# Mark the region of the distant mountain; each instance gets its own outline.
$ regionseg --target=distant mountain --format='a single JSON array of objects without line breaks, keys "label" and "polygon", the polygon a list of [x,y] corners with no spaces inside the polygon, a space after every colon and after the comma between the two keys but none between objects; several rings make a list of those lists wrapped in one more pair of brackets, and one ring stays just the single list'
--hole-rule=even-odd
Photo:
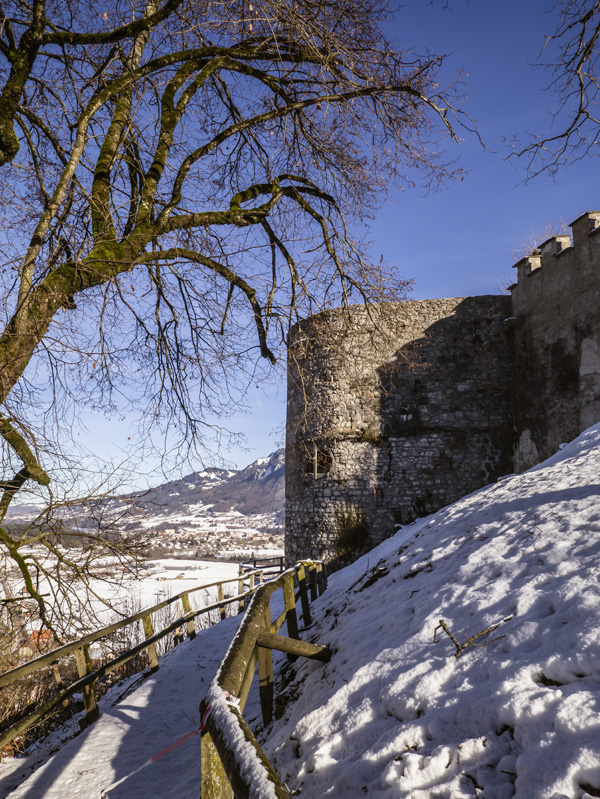
[{"label": "distant mountain", "polygon": [[195,514],[200,511],[220,514],[235,511],[244,515],[281,515],[284,509],[285,495],[285,483],[284,450],[280,449],[267,457],[259,459],[241,471],[212,468],[190,474],[179,480],[168,482],[140,494],[129,495],[128,499],[134,501],[137,508],[155,515],[170,515],[174,512]]},{"label": "distant mountain", "polygon": [[[281,550],[283,543],[285,481],[284,450],[280,449],[267,457],[259,459],[242,470],[209,468],[163,484],[148,490],[119,497],[99,499],[87,505],[71,506],[62,516],[64,527],[95,530],[99,523],[107,530],[107,525],[133,533],[142,532],[152,545],[165,549],[176,548],[216,554],[236,548],[244,550],[269,549]],[[37,514],[35,507],[22,505],[11,508],[9,524],[21,526]]]}]

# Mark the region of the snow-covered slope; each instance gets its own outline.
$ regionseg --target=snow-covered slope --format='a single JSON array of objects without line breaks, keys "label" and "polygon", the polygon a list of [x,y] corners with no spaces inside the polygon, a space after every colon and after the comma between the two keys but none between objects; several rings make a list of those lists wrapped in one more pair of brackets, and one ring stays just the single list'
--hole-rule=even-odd
[{"label": "snow-covered slope", "polygon": [[[489,799],[574,799],[600,795],[600,428],[592,428],[544,464],[523,475],[507,478],[402,531],[353,565],[331,578],[310,637],[337,650],[328,665],[304,662],[290,691],[301,695],[272,731],[265,746],[281,777],[305,799],[354,799],[364,795],[418,799],[482,797]],[[442,619],[459,644],[498,623],[497,629],[472,641],[489,646],[468,646],[456,659],[457,647],[439,625]]]},{"label": "snow-covered slope", "polygon": [[[281,777],[305,799],[375,797],[379,799],[566,799],[600,796],[600,424],[545,463],[523,475],[507,478],[407,528],[351,566],[331,577],[328,591],[315,605],[311,638],[336,649],[329,664],[296,661],[297,676],[286,689],[292,698],[284,716],[261,738]],[[237,621],[227,620],[173,651],[162,669],[121,700],[107,694],[101,718],[8,796],[12,799],[96,798],[98,789],[134,770],[162,747],[198,725],[197,707]],[[110,792],[109,799],[198,796],[198,736]],[[9,792],[15,764],[0,765],[0,797]],[[468,635],[477,646],[467,646],[456,659],[457,646],[439,625],[441,619],[462,648]],[[497,623],[497,630],[474,637]]]}]

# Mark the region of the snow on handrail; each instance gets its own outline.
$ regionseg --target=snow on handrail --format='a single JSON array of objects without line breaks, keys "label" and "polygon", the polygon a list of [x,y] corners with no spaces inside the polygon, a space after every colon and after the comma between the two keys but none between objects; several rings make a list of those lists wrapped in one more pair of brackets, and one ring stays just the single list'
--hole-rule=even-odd
[{"label": "snow on handrail", "polygon": [[[290,793],[280,780],[242,715],[257,663],[259,672],[259,689],[263,721],[266,726],[273,717],[273,683],[272,648],[286,651],[290,657],[304,656],[327,661],[331,654],[329,648],[299,641],[296,602],[300,597],[304,626],[310,624],[309,594],[312,600],[327,587],[324,562],[301,561],[275,579],[261,585],[255,593],[225,656],[200,706],[201,716],[206,716],[206,727],[201,746],[201,799],[221,799],[232,794],[237,799],[289,799]],[[271,618],[271,597],[278,589],[283,589],[285,610],[274,622]],[[288,637],[274,635],[286,622]],[[298,583],[298,595],[295,589],[295,579]]]}]

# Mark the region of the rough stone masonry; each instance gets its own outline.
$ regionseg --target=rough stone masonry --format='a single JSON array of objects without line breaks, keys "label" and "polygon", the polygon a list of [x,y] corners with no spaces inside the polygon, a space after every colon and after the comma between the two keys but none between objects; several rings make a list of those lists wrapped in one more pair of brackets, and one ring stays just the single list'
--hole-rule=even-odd
[{"label": "rough stone masonry", "polygon": [[288,394],[286,452],[286,558],[293,563],[300,557],[334,557],[352,554],[380,542],[400,525],[430,513],[505,474],[523,470],[545,458],[600,417],[600,211],[582,215],[571,226],[573,236],[554,236],[517,264],[518,279],[508,295],[403,302],[328,311],[299,323],[292,332],[288,353]]}]

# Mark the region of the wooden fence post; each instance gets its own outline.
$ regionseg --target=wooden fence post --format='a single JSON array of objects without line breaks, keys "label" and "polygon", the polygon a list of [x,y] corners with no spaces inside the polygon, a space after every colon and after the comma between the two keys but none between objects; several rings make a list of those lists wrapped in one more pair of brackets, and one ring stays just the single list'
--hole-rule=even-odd
[{"label": "wooden fence post", "polygon": [[312,619],[311,618],[308,594],[306,582],[306,570],[303,564],[298,569],[297,573],[298,575],[298,580],[302,610],[303,622],[305,627],[311,624]]},{"label": "wooden fence post", "polygon": [[315,564],[311,564],[309,567],[310,594],[311,602],[316,600],[318,595],[317,586],[317,573]]},{"label": "wooden fence post", "polygon": [[322,562],[317,562],[316,566],[317,574],[317,580],[319,595],[322,595],[326,589],[326,575],[325,564]]},{"label": "wooden fence post", "polygon": [[[155,643],[149,645],[147,649],[150,666],[152,672],[158,671],[159,665],[156,646]],[[144,634],[146,639],[150,637],[154,634],[154,628],[151,614],[146,615],[142,618]]]},{"label": "wooden fence post", "polygon": [[[182,603],[184,614],[191,612],[191,606],[188,592],[184,592],[182,596]],[[187,621],[187,630],[189,639],[193,639],[196,637],[195,624],[194,618]]]},{"label": "wooden fence post", "polygon": [[298,626],[294,587],[294,579],[293,574],[289,574],[284,581],[283,587],[286,617],[287,629],[289,637],[299,639]]},{"label": "wooden fence post", "polygon": [[[272,649],[259,646],[258,651],[259,683],[259,692],[263,724],[265,729],[271,721],[273,716],[273,670]],[[264,621],[265,631],[270,634],[271,632],[271,619],[270,602],[265,611]]]},{"label": "wooden fence post", "polygon": [[[217,587],[218,597],[218,601],[221,602],[225,599],[224,598],[223,583],[219,583]],[[220,619],[222,620],[226,618],[226,609],[223,605],[220,609]]]},{"label": "wooden fence post", "polygon": [[234,795],[215,746],[209,733],[204,731],[201,741],[201,799],[234,799]]},{"label": "wooden fence post", "polygon": [[[238,595],[244,594],[244,585],[245,581],[243,577],[238,580]],[[238,603],[238,612],[241,613],[244,611],[245,605],[244,599],[240,599]]]},{"label": "wooden fence post", "polygon": [[[286,616],[287,631],[289,638],[299,639],[298,625],[295,594],[294,579],[293,572],[286,577],[283,586],[284,599]],[[296,655],[288,653],[287,658],[289,662],[293,662],[297,659]]]},{"label": "wooden fence post", "polygon": [[[83,687],[84,706],[86,715],[85,722],[80,724],[83,728],[94,721],[99,717],[99,710],[96,697],[96,681]],[[75,651],[75,657],[79,677],[81,678],[92,671],[92,667],[89,652],[89,647],[87,644]]]},{"label": "wooden fence post", "polygon": [[[57,685],[59,689],[62,688],[63,684],[62,676],[59,669],[59,664],[58,659],[51,664],[54,678]],[[68,708],[69,704],[69,698],[65,698],[62,703],[63,707]]]},{"label": "wooden fence post", "polygon": [[[176,646],[184,641],[183,627],[181,626],[174,631],[173,642],[174,640],[174,646]],[[182,605],[181,614],[184,615],[185,611],[182,601]],[[175,607],[176,609],[176,604]]]}]

